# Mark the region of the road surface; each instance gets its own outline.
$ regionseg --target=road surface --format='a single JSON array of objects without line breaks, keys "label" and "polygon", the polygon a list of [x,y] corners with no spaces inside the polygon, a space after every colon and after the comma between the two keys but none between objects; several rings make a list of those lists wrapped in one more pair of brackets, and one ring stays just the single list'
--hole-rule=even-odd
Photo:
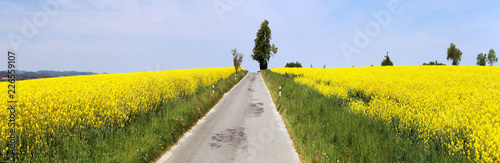
[{"label": "road surface", "polygon": [[286,163],[301,162],[298,156],[284,124],[274,105],[269,92],[260,74],[256,73],[249,73],[246,77],[221,99],[221,101],[213,108],[188,132],[184,134],[182,139],[157,161],[160,163],[166,162],[183,163],[218,162],[216,163],[229,162],[281,162]]}]

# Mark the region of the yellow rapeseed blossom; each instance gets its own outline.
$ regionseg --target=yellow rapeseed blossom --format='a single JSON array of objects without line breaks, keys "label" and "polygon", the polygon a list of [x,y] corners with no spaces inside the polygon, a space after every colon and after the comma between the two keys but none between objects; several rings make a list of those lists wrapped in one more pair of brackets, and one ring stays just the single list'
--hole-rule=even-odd
[{"label": "yellow rapeseed blossom", "polygon": [[[419,133],[418,137],[426,144],[431,139],[439,139],[443,142],[442,147],[453,153],[461,153],[471,160],[481,162],[500,162],[500,67],[482,66],[396,66],[394,67],[372,67],[323,69],[295,68],[286,68],[272,69],[272,71],[283,74],[288,73],[297,75],[295,81],[315,88],[320,92],[328,96],[345,99],[348,103],[348,109],[354,112],[381,119],[389,123],[398,123],[397,130],[406,130],[413,128]],[[352,97],[361,95],[370,102],[363,101]]]},{"label": "yellow rapeseed blossom", "polygon": [[[200,85],[208,86],[215,84],[218,80],[230,77],[234,70],[233,66],[223,68],[209,68],[147,72],[115,74],[105,74],[52,78],[18,81],[16,83],[16,93],[18,97],[16,127],[18,137],[22,135],[22,142],[18,142],[18,149],[22,144],[29,145],[26,152],[43,143],[52,142],[52,137],[75,136],[81,130],[88,130],[92,129],[98,132],[113,127],[124,127],[135,114],[146,112],[166,100],[173,100],[182,95],[189,95],[194,93]],[[9,133],[7,103],[7,91],[0,93],[0,107],[6,111],[0,111],[0,149],[7,149],[7,138]],[[0,87],[7,89],[8,82],[1,82]]]}]

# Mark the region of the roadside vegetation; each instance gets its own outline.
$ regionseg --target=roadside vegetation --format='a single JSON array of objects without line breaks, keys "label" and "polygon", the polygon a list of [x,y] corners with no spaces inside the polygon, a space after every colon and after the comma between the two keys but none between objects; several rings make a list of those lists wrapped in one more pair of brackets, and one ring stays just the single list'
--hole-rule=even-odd
[{"label": "roadside vegetation", "polygon": [[[420,144],[412,144],[411,142],[414,138],[412,132],[397,132],[394,127],[380,120],[351,112],[347,109],[349,101],[360,100],[364,100],[362,97],[352,94],[346,99],[325,96],[313,88],[295,82],[293,78],[298,77],[292,74],[286,74],[282,75],[269,70],[261,71],[266,84],[270,91],[278,110],[283,118],[297,150],[303,162],[421,162],[467,162],[466,158],[458,154],[450,155],[440,150],[439,147],[433,148],[429,148]],[[281,85],[282,90],[280,97],[277,91]]]},{"label": "roadside vegetation", "polygon": [[295,67],[300,68],[302,68],[302,64],[297,61],[295,63],[293,62],[286,63],[285,67],[291,68]]},{"label": "roadside vegetation", "polygon": [[[149,113],[140,115],[126,127],[121,129],[116,129],[107,133],[90,135],[89,139],[82,139],[74,141],[68,141],[64,146],[60,146],[72,160],[82,160],[85,162],[150,162],[157,159],[176,143],[182,136],[186,132],[216,104],[223,96],[227,92],[245,76],[248,71],[239,71],[236,76],[236,81],[233,75],[225,79],[222,79],[215,84],[214,94],[212,94],[212,86],[200,86],[194,94],[180,98],[174,101],[166,102],[154,111]],[[88,155],[91,153],[95,155]]]}]

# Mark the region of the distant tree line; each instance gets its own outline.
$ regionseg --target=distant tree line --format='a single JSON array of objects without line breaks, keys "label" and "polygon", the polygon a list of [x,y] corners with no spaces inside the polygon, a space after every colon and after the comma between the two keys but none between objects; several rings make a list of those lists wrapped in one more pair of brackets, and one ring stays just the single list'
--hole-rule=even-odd
[{"label": "distant tree line", "polygon": [[[491,48],[488,54],[483,53],[479,53],[476,58],[477,60],[477,65],[484,66],[488,64],[491,66],[497,62],[498,62],[498,58],[496,55],[495,51]],[[458,49],[454,43],[450,43],[450,45],[447,49],[447,59],[448,61],[452,61],[452,65],[459,65],[461,61],[463,53],[460,49]],[[393,63],[390,58],[388,54],[390,52],[386,52],[388,53],[384,56],[383,62],[382,60],[381,66],[393,66]],[[435,61],[431,61],[428,63],[423,63],[423,65],[447,65],[443,63],[439,63],[436,59]]]},{"label": "distant tree line", "polygon": [[428,63],[423,63],[423,65],[447,65],[443,63],[439,63],[436,59],[436,61],[431,61]]},{"label": "distant tree line", "polygon": [[292,68],[302,68],[301,62],[300,64],[298,61],[294,63],[295,62],[292,62],[286,63],[285,67]]},{"label": "distant tree line", "polygon": [[[86,75],[90,75],[95,74],[97,73],[89,72],[67,71],[60,71],[42,70],[34,72],[30,71],[16,70],[16,80],[23,80],[32,79],[45,78],[56,77],[67,76]],[[8,72],[6,71],[0,71],[0,81],[7,81]]]},{"label": "distant tree line", "polygon": [[[491,67],[494,63],[498,62],[498,58],[496,55],[494,50],[492,49],[491,48],[488,54],[483,53],[479,53],[476,58],[477,60],[476,65],[484,66],[488,63]],[[450,47],[448,48],[447,55],[447,60],[451,60],[452,61],[452,65],[458,65],[460,62],[462,57],[462,53],[457,47],[456,49],[456,45],[452,43],[450,43]]]}]

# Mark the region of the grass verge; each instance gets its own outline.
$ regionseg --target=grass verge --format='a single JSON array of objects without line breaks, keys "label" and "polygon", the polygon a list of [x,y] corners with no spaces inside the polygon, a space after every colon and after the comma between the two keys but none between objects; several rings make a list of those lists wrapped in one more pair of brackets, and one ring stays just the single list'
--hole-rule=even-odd
[{"label": "grass verge", "polygon": [[125,127],[117,127],[104,131],[94,130],[80,133],[76,136],[65,138],[50,148],[47,153],[34,153],[30,156],[21,156],[21,162],[135,162],[150,162],[160,157],[163,153],[177,142],[185,132],[186,132],[216,104],[223,96],[228,91],[246,75],[247,71],[237,73],[236,80],[233,73],[229,78],[220,80],[215,85],[215,93],[212,94],[212,86],[200,86],[194,94],[181,97],[158,105],[159,107],[152,110],[146,113],[140,113],[133,118]]},{"label": "grass verge", "polygon": [[[320,93],[313,88],[294,82],[294,76],[287,76],[279,74],[267,70],[261,72],[266,84],[270,91],[277,108],[283,118],[292,139],[303,162],[468,162],[462,155],[451,155],[435,148],[429,148],[423,145],[410,143],[414,136],[397,132],[389,125],[382,121],[372,118],[350,112],[344,108],[348,102],[344,100],[328,97]],[[281,85],[282,91],[281,97],[278,94],[278,90]]]}]

